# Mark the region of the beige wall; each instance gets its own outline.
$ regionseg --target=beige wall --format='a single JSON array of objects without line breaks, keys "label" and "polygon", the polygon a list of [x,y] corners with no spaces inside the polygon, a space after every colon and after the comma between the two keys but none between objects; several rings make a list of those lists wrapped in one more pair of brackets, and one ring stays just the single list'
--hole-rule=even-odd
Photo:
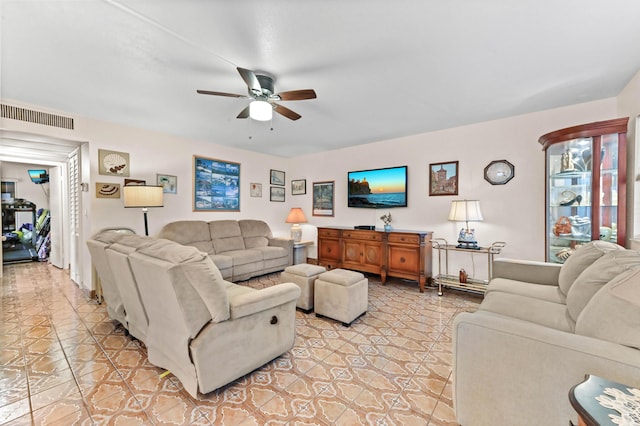
[{"label": "beige wall", "polygon": [[640,136],[638,129],[638,117],[640,114],[640,71],[634,77],[621,92],[617,98],[618,102],[618,111],[620,117],[629,116],[628,134],[627,134],[629,150],[628,155],[628,166],[629,174],[628,203],[633,213],[629,215],[628,226],[628,237],[640,238],[640,208],[635,208],[636,202],[640,201],[640,185],[635,185],[637,177],[640,176],[639,161],[640,152],[637,148]]},{"label": "beige wall", "polygon": [[[205,141],[190,140],[76,116],[76,130],[70,131],[6,120],[2,124],[9,130],[20,130],[88,142],[90,161],[90,181],[82,212],[88,223],[88,233],[110,226],[127,226],[144,233],[142,213],[136,209],[124,209],[121,200],[95,198],[95,182],[123,183],[123,178],[98,175],[98,148],[129,152],[131,165],[131,177],[153,183],[157,173],[178,175],[178,195],[166,194],[164,208],[151,209],[149,213],[150,234],[156,233],[166,222],[182,219],[260,218],[268,222],[276,235],[287,236],[289,226],[283,222],[290,207],[302,207],[310,223],[304,226],[303,240],[315,238],[315,226],[371,224],[381,226],[380,215],[387,212],[346,207],[346,177],[348,171],[400,165],[409,165],[409,207],[392,210],[395,229],[417,229],[435,231],[435,236],[454,241],[460,224],[448,222],[447,217],[451,199],[480,199],[485,221],[475,224],[479,242],[483,245],[496,241],[506,241],[504,256],[538,260],[544,260],[544,154],[537,140],[540,135],[564,127],[618,117],[616,98],[598,101],[450,129],[289,159],[260,154],[232,148]],[[241,163],[241,213],[192,212],[192,158],[194,154]],[[428,197],[428,165],[433,162],[459,161],[459,197]],[[311,189],[313,181],[335,180],[335,218],[320,218],[311,216]],[[515,165],[515,178],[505,186],[492,186],[483,179],[483,169],[491,160],[506,159]],[[269,202],[269,172],[271,168],[286,171],[286,203]],[[453,268],[464,267],[471,273],[476,266],[481,274],[486,267],[484,260],[464,257],[455,261]],[[307,195],[290,196],[290,179],[307,179]],[[262,183],[263,198],[249,197],[249,182]],[[82,286],[89,288],[88,266]],[[9,104],[44,109],[6,100]],[[309,254],[315,258],[316,250],[312,247]],[[85,249],[85,266],[90,263]]]}]

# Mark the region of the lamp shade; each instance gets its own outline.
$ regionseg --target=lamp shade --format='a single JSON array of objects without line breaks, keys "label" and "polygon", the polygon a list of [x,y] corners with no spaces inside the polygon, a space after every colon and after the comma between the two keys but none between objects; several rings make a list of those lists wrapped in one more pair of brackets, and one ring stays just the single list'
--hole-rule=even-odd
[{"label": "lamp shade", "polygon": [[136,207],[140,208],[157,207],[163,207],[163,186],[158,186],[129,185],[123,187],[124,207]]},{"label": "lamp shade", "polygon": [[272,119],[273,108],[269,102],[256,100],[250,103],[249,109],[251,118],[258,121],[267,121]]},{"label": "lamp shade", "polygon": [[286,220],[286,223],[294,223],[292,224],[300,223],[304,223],[308,222],[301,208],[292,208],[290,211]]},{"label": "lamp shade", "polygon": [[482,221],[483,219],[482,213],[480,208],[480,204],[478,200],[454,200],[452,202],[448,220],[451,221],[465,222],[476,221]]}]

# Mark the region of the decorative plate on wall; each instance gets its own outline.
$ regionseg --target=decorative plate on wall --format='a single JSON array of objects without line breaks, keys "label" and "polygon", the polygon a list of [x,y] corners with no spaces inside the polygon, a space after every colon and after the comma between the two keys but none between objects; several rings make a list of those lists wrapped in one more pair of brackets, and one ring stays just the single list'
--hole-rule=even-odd
[{"label": "decorative plate on wall", "polygon": [[513,164],[506,160],[496,160],[491,162],[485,167],[484,172],[484,177],[487,181],[493,185],[503,185],[510,181],[514,177],[515,173],[515,169]]}]

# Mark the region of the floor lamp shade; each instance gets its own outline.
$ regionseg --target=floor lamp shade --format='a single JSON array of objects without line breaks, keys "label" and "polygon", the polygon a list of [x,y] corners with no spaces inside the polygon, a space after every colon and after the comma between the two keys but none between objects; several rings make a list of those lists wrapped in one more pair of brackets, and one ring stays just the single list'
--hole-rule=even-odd
[{"label": "floor lamp shade", "polygon": [[290,211],[286,220],[286,223],[292,223],[291,234],[291,238],[296,242],[301,242],[302,230],[299,224],[308,222],[301,208],[292,208]]},{"label": "floor lamp shade", "polygon": [[163,186],[134,185],[123,186],[124,206],[126,208],[142,208],[144,217],[145,235],[148,235],[148,231],[147,212],[149,207],[163,207]]}]

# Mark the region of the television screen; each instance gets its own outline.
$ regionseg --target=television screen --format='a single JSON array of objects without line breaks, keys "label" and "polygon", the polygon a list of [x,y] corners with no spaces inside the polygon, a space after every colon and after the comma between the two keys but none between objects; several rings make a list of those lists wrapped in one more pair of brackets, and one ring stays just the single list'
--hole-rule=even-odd
[{"label": "television screen", "polygon": [[49,182],[49,175],[46,169],[32,169],[27,171],[29,172],[28,173],[30,178],[32,182],[37,184],[41,184]]},{"label": "television screen", "polygon": [[368,170],[348,172],[348,207],[373,208],[380,208],[403,207],[407,207],[407,166],[394,167]]}]

